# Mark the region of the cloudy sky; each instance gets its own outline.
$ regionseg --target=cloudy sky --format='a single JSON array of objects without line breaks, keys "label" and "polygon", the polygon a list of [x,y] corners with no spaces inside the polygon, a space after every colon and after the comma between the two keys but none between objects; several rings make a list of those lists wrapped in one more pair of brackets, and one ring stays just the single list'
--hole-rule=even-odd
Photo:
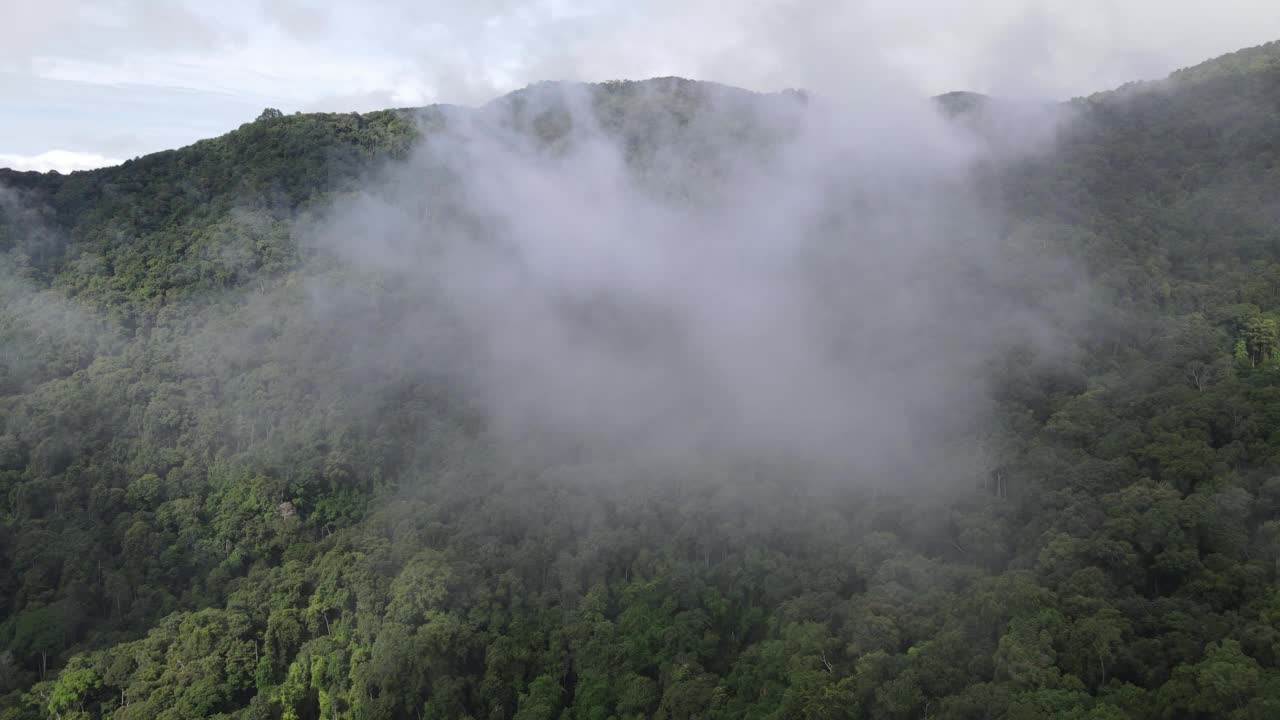
[{"label": "cloudy sky", "polygon": [[1218,54],[1280,38],[1280,16],[1271,0],[762,0],[375,0],[365,3],[333,0],[0,0],[0,167],[66,170],[103,165],[226,132],[271,106],[286,111],[358,111],[441,102],[476,105],[504,92],[544,79],[600,80],[675,75],[720,81],[761,91],[795,87],[870,99],[889,87],[930,94],[959,89],[1066,99],[1134,79],[1154,78]]}]

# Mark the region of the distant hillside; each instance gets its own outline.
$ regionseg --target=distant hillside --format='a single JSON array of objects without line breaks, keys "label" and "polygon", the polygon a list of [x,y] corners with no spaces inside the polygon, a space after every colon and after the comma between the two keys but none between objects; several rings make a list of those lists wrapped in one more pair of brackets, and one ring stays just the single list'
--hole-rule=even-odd
[{"label": "distant hillside", "polygon": [[952,91],[933,98],[945,112],[954,115],[968,113],[983,108],[990,101],[989,97],[980,93],[961,91]]},{"label": "distant hillside", "polygon": [[[360,114],[267,115],[221,137],[70,176],[0,170],[0,719],[514,718],[515,720],[1280,718],[1280,44],[1243,51],[1029,116],[976,93],[948,93],[933,100],[963,140],[967,165],[932,178],[936,133],[905,135],[916,142],[851,153],[820,146],[769,164],[821,106],[801,91],[767,94],[671,77],[593,85],[536,84],[476,109],[445,106]],[[841,361],[895,371],[859,379],[863,396],[827,392],[817,378]],[[536,390],[523,426],[485,402]],[[607,435],[631,411],[663,443]],[[460,183],[460,162],[527,160]],[[821,135],[876,130],[892,146],[899,124],[820,126]],[[634,208],[610,205],[619,176],[644,191]],[[549,274],[572,289],[533,297],[517,291]],[[710,212],[716,188],[737,185],[748,200]],[[510,240],[528,232],[553,249],[533,260]],[[853,407],[857,431],[814,439]],[[825,241],[792,256],[769,253],[802,235]],[[798,425],[795,397],[819,406],[821,423]],[[783,293],[744,271],[802,278]],[[471,380],[505,361],[514,369],[490,387]],[[609,151],[575,156],[567,145],[586,136]],[[703,438],[742,428],[734,453]],[[726,411],[694,416],[722,384]],[[565,433],[551,421],[585,415],[587,432]],[[775,448],[828,449],[844,465]],[[500,272],[458,273],[496,256]],[[686,316],[666,314],[671,296],[689,300]],[[540,312],[575,321],[526,326]],[[849,328],[845,335],[810,337],[814,328]],[[812,339],[821,355],[807,358],[795,346]]]},{"label": "distant hillside", "polygon": [[1274,41],[1261,45],[1232,52],[1188,68],[1181,69],[1171,74],[1170,79],[1176,82],[1185,83],[1201,81],[1218,77],[1245,75],[1256,73],[1271,73],[1280,72],[1280,41]]}]

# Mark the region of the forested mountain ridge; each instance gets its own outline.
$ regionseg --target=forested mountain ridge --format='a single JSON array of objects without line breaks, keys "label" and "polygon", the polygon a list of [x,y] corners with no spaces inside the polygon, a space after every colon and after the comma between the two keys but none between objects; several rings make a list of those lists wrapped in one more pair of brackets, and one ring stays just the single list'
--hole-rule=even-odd
[{"label": "forested mountain ridge", "polygon": [[[67,175],[0,172],[0,293],[0,647],[0,717],[443,718],[1268,718],[1280,716],[1280,323],[1280,74],[1272,44],[1177,73],[1168,81],[1072,101],[1051,144],[986,165],[976,172],[1003,241],[1077,269],[1053,280],[1089,288],[1086,308],[1041,322],[1088,325],[1056,359],[1032,361],[1021,349],[995,355],[991,424],[973,432],[990,465],[925,494],[910,482],[805,482],[794,465],[734,457],[694,467],[678,459],[510,450],[471,390],[419,363],[471,342],[446,321],[431,333],[414,333],[433,288],[338,259],[307,239],[388,163],[406,162],[422,139],[484,112],[554,153],[586,116],[622,147],[628,164],[665,182],[669,145],[700,159],[684,198],[733,173],[732,154],[781,142],[809,99],[793,93],[768,96],[676,79],[588,87],[585,112],[538,104],[539,85],[478,110],[445,107],[352,115],[267,115],[226,136],[109,168]],[[379,252],[365,215],[352,214],[353,255]],[[951,97],[950,112],[999,113],[994,103]],[[1047,288],[1014,287],[1029,306]],[[779,121],[753,125],[754,111]]]},{"label": "forested mountain ridge", "polygon": [[[31,267],[44,278],[73,284],[73,293],[97,293],[107,305],[235,283],[238,273],[259,269],[280,270],[288,267],[289,259],[268,254],[288,251],[273,233],[288,233],[284,225],[317,196],[352,187],[373,161],[404,152],[416,135],[415,113],[388,111],[364,114],[265,115],[224,136],[129,161],[120,166],[69,174],[0,171],[0,180],[10,193],[9,203],[26,213],[15,217],[40,229],[8,227]],[[66,252],[73,247],[81,255],[92,252],[113,263],[97,280],[66,269]],[[257,235],[246,257],[226,258],[226,233]],[[236,225],[236,212],[244,218]]]}]

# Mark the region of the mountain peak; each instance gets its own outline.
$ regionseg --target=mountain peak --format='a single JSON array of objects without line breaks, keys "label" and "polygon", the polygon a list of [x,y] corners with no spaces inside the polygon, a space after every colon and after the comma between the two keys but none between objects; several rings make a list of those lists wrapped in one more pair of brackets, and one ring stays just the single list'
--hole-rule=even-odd
[{"label": "mountain peak", "polygon": [[980,93],[969,91],[952,91],[935,96],[931,98],[947,115],[952,116],[960,115],[983,109],[991,100],[990,96]]}]

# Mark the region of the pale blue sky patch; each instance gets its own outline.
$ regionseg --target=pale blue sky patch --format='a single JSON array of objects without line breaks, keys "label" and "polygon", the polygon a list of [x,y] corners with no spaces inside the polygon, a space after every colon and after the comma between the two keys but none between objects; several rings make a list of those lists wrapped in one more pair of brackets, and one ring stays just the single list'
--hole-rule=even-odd
[{"label": "pale blue sky patch", "polygon": [[253,119],[266,106],[279,104],[279,99],[244,92],[238,93],[214,92],[162,85],[129,83],[115,84],[25,76],[12,73],[0,74],[0,154],[11,156],[31,156],[52,151],[90,154],[122,160],[150,152],[189,144],[197,139],[219,135]]}]

